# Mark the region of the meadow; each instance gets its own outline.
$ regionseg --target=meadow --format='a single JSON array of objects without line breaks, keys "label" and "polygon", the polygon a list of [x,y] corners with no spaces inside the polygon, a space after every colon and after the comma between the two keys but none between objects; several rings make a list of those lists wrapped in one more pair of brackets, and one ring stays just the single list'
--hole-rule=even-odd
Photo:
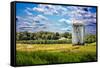
[{"label": "meadow", "polygon": [[72,46],[72,44],[27,44],[17,43],[16,46],[16,64],[19,65],[30,65],[45,64],[53,64],[62,63],[66,63],[81,62],[87,62],[96,61],[97,57],[96,59],[96,43],[92,43],[86,44],[83,46],[82,45]]}]

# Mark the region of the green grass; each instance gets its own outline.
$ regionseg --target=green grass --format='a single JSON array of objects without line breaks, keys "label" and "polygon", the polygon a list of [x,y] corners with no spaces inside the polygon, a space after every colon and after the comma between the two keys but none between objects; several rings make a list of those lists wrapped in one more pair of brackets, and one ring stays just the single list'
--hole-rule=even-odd
[{"label": "green grass", "polygon": [[90,44],[86,44],[85,46],[73,46],[70,44],[30,44],[32,45],[28,44],[17,44],[16,60],[16,64],[19,65],[27,65],[42,64],[49,64],[58,63],[62,63],[77,62],[83,62],[96,61],[96,44],[94,43]]},{"label": "green grass", "polygon": [[17,40],[16,42],[20,44],[68,44],[72,43],[71,39],[66,39],[64,40]]}]

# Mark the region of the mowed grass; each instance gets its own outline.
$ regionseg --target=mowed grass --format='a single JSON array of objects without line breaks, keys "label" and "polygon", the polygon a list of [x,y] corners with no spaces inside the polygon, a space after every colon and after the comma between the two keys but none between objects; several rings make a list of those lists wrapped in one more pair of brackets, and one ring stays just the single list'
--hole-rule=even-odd
[{"label": "mowed grass", "polygon": [[16,60],[16,64],[19,65],[30,65],[43,64],[47,64],[62,63],[77,62],[85,62],[96,61],[97,57],[96,59],[96,43],[91,43],[93,44],[87,44],[84,46],[72,46],[72,44],[17,44]]}]

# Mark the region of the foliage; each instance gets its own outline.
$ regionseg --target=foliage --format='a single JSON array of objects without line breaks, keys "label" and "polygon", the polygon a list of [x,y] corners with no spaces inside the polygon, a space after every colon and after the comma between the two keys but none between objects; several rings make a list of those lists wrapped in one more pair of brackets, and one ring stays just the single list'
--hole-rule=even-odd
[{"label": "foliage", "polygon": [[[84,46],[71,46],[71,44],[32,44],[30,49],[30,46],[29,48],[27,44],[23,44],[17,45],[17,49],[18,48],[16,52],[16,64],[19,65],[30,65],[43,64],[47,64],[62,63],[81,62],[86,62],[95,61],[97,60],[96,55],[96,50],[95,46],[96,48],[96,43],[91,43],[93,44],[89,44]],[[25,49],[20,49],[23,48]],[[40,50],[37,50],[38,49]]]},{"label": "foliage", "polygon": [[68,44],[72,42],[71,40],[23,40],[21,41],[16,41],[17,43],[28,44],[66,44],[67,43]]},{"label": "foliage", "polygon": [[72,35],[70,33],[66,32],[62,34],[63,37],[71,39],[72,37]]},{"label": "foliage", "polygon": [[[71,41],[72,37],[72,34],[67,32],[63,33],[53,32],[45,32],[41,31],[39,32],[32,33],[30,32],[17,32],[16,35],[16,39],[18,43],[28,43],[35,44],[33,43],[38,44],[42,44],[40,43],[47,44],[52,44],[55,43],[53,44],[57,43],[62,44],[67,43],[71,43],[72,39]],[[85,34],[85,40],[84,38],[85,42],[86,43],[91,43],[96,42],[96,35],[91,34],[87,34],[86,36]],[[61,38],[63,37],[66,39],[62,40],[58,40]]]},{"label": "foliage", "polygon": [[65,33],[61,33],[55,32],[56,33],[52,32],[45,32],[42,31],[33,33],[27,32],[17,32],[16,35],[16,39],[19,40],[57,40],[62,37],[64,37],[70,39],[71,39],[71,34],[66,32]]},{"label": "foliage", "polygon": [[85,40],[86,43],[91,43],[96,42],[96,35],[95,35],[89,34],[91,35],[86,35]]}]

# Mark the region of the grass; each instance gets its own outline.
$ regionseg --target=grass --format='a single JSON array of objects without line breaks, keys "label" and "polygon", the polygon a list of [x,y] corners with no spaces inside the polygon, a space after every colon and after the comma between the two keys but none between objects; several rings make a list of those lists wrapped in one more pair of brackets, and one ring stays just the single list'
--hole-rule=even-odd
[{"label": "grass", "polygon": [[62,40],[33,40],[35,41],[31,40],[17,40],[16,42],[20,44],[68,44],[72,43],[71,39],[66,39]]},{"label": "grass", "polygon": [[83,62],[96,61],[96,43],[91,43],[93,44],[87,44],[84,46],[72,46],[72,44],[17,44],[17,50],[16,54],[17,52],[16,57],[17,57],[16,60],[17,65],[27,65],[42,64],[49,64],[58,63],[62,63],[77,62]]}]

